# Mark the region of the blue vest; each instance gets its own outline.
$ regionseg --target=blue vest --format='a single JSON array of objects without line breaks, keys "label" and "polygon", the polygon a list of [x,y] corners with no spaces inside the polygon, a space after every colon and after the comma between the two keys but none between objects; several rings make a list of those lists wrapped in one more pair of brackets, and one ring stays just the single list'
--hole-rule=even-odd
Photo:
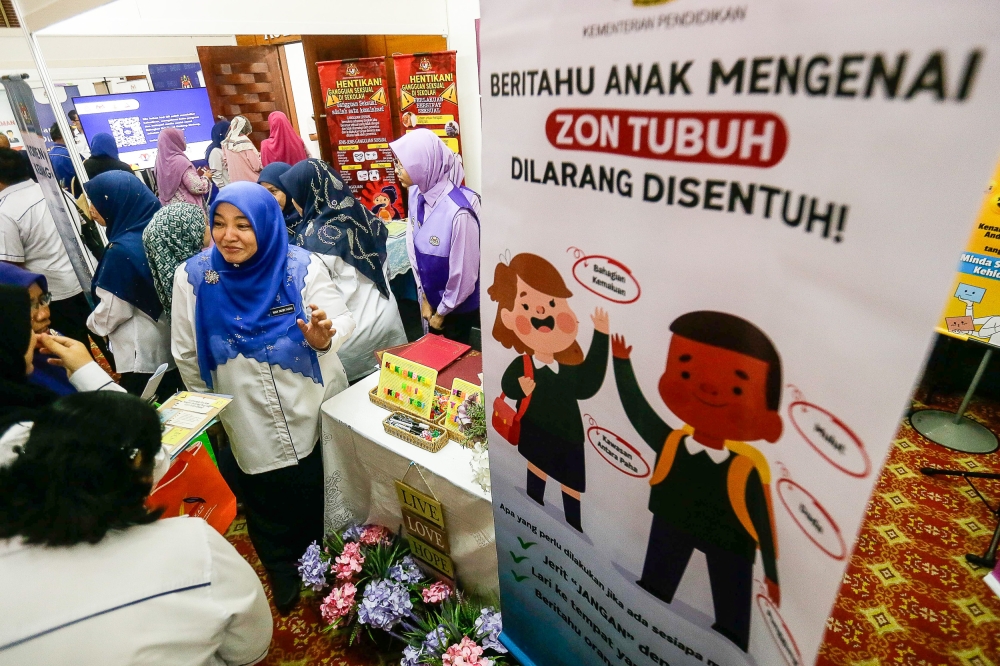
[{"label": "blue vest", "polygon": [[[462,189],[452,186],[446,196],[440,197],[430,214],[426,215],[422,225],[416,222],[417,216],[417,197],[412,197],[410,211],[413,222],[413,242],[421,285],[432,308],[436,310],[440,303],[449,278],[449,258],[452,241],[452,226],[454,218],[462,209],[468,210],[478,226],[480,224],[478,216]],[[480,286],[478,277],[472,294],[454,309],[454,313],[466,313],[479,309],[479,296]],[[471,190],[464,190],[470,193],[475,193]]]}]

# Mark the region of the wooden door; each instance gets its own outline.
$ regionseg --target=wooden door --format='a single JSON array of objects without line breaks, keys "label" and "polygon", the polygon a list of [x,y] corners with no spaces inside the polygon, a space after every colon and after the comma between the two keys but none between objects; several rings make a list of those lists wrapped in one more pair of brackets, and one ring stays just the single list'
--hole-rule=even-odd
[{"label": "wooden door", "polygon": [[291,96],[288,70],[280,46],[198,46],[198,53],[214,115],[231,119],[237,115],[242,115],[250,121],[253,129],[250,138],[259,150],[261,141],[269,136],[268,115],[273,111],[283,111],[295,126],[297,120]]}]

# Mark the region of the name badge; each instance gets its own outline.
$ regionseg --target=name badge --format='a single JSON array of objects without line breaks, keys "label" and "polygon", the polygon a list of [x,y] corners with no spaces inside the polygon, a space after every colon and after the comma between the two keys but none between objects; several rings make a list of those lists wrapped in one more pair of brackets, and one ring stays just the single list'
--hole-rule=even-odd
[{"label": "name badge", "polygon": [[439,246],[440,244],[440,239],[436,236],[431,236],[429,239],[429,243],[433,246]]},{"label": "name badge", "polygon": [[278,316],[293,313],[296,307],[292,304],[286,304],[288,305],[279,306],[272,308],[269,312],[269,316]]}]

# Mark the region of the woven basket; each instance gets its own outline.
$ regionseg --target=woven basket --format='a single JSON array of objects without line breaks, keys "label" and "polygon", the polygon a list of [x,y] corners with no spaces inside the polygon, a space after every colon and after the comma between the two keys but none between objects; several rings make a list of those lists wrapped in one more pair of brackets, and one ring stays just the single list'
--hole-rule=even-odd
[{"label": "woven basket", "polygon": [[[448,442],[449,438],[447,433],[440,424],[435,424],[408,413],[395,411],[383,421],[383,425],[386,432],[391,435],[402,440],[433,453],[440,451]],[[442,434],[430,441],[393,426],[388,423],[389,419],[396,415],[404,416],[427,426],[428,428],[442,430]]]},{"label": "woven basket", "polygon": [[[368,394],[370,401],[377,406],[392,412],[399,410],[399,407],[382,398],[378,394],[378,386],[375,386]],[[446,415],[447,414],[443,414],[436,419],[429,421],[438,425],[443,425]],[[438,393],[443,392],[440,386],[435,388]],[[415,416],[412,413],[407,415]],[[424,417],[417,417],[422,419]]]}]

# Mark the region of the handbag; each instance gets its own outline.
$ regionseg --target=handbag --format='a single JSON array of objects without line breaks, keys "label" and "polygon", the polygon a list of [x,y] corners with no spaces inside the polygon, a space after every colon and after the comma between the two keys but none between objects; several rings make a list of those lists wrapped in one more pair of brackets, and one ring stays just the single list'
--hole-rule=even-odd
[{"label": "handbag", "polygon": [[220,534],[224,534],[236,516],[236,499],[204,447],[200,443],[178,454],[171,467],[147,499],[147,507],[152,510],[163,509],[162,519],[186,515],[202,518]]},{"label": "handbag", "polygon": [[[521,420],[531,401],[531,395],[526,396],[520,403],[516,411],[505,401],[506,395],[502,393],[494,401],[493,408],[492,425],[499,435],[511,444],[516,446],[519,442]],[[524,376],[533,380],[534,369],[529,355],[525,354],[523,358],[524,364]]]}]

